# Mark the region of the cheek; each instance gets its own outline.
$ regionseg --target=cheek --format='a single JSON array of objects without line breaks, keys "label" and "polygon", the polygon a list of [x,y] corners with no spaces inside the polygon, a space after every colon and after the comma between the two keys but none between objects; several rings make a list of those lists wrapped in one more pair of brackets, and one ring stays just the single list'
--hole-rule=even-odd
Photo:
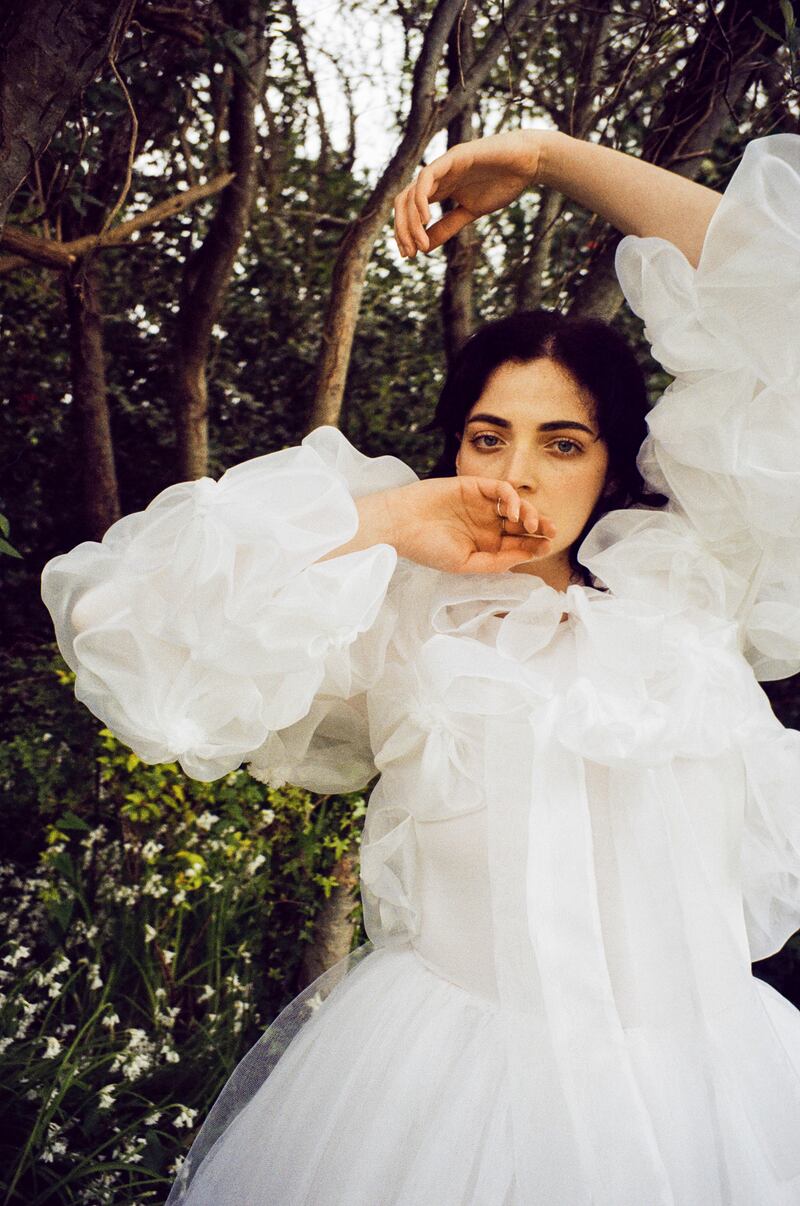
[{"label": "cheek", "polygon": [[606,478],[606,467],[605,463],[591,465],[587,464],[576,466],[576,470],[569,478],[563,477],[560,484],[560,494],[570,512],[583,524],[601,497]]}]

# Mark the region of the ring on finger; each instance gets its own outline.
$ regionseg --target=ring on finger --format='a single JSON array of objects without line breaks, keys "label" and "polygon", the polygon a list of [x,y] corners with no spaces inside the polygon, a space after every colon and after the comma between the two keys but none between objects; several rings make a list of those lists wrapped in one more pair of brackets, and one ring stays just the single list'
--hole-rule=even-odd
[{"label": "ring on finger", "polygon": [[496,501],[496,508],[498,516],[501,522],[501,534],[506,534],[506,521],[507,517],[501,512],[500,507],[501,499],[498,497]]}]

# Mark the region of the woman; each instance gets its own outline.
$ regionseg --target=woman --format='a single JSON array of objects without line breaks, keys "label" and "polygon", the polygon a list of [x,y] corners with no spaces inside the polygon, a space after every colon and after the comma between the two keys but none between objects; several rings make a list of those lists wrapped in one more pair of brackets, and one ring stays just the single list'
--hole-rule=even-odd
[{"label": "woman", "polygon": [[[211,780],[246,762],[256,778],[331,791],[359,788],[381,772],[370,799],[360,861],[368,943],[296,999],[235,1071],[196,1141],[168,1202],[386,1206],[782,1206],[800,1202],[800,1014],[750,972],[750,960],[775,952],[800,925],[800,736],[779,726],[757,681],[800,669],[797,472],[796,331],[800,274],[800,138],[783,135],[751,142],[724,197],[626,155],[554,134],[523,131],[451,149],[397,198],[396,233],[403,255],[431,250],[466,222],[541,180],[607,217],[626,233],[616,264],[629,304],[645,318],[654,353],[677,379],[650,414],[644,446],[643,391],[630,355],[613,333],[545,315],[512,318],[470,339],[437,411],[446,436],[441,478],[422,481],[394,457],[364,458],[333,428],[318,429],[300,446],[243,463],[221,478],[170,486],[149,507],[46,566],[42,590],[80,698],[147,762],[178,758],[187,774]],[[429,201],[450,197],[458,206],[426,231]]]}]

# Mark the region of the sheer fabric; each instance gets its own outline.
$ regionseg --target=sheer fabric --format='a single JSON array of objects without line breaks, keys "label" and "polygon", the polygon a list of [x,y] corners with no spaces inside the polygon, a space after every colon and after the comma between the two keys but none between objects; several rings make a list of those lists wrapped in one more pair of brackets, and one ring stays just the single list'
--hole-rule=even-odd
[{"label": "sheer fabric", "polygon": [[758,682],[800,668],[795,469],[800,443],[796,326],[800,304],[800,138],[781,135],[751,143],[710,227],[697,271],[663,240],[623,239],[617,256],[620,280],[658,356],[676,379],[653,409],[639,463],[650,485],[670,496],[667,509],[617,511],[600,520],[579,550],[595,585],[558,592],[526,574],[450,576],[400,560],[384,545],[315,566],[315,558],[349,540],[357,526],[352,496],[415,479],[395,458],[362,458],[337,431],[320,428],[299,447],[246,462],[220,479],[171,486],[144,512],[115,523],[101,545],[87,543],[47,565],[42,588],[81,699],[148,762],[178,757],[187,773],[210,780],[244,762],[258,779],[340,791],[381,775],[370,797],[361,850],[361,887],[369,942],[297,997],[242,1062],[203,1126],[168,1203],[402,1206],[698,1206],[783,1206],[800,1203],[800,1013],[750,973],[750,960],[776,951],[800,925],[800,735],[780,727]]}]

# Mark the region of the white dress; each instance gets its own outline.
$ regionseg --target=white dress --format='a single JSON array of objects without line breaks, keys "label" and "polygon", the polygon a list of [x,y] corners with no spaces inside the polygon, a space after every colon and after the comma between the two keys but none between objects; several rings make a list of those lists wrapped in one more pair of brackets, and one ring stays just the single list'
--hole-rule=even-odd
[{"label": "white dress", "polygon": [[[246,763],[258,779],[328,791],[360,789],[376,774],[360,855],[368,943],[301,993],[242,1061],[208,1118],[168,1199],[193,1206],[780,1206],[800,1203],[800,1012],[751,973],[750,962],[777,951],[800,926],[800,734],[779,725],[758,682],[800,670],[800,137],[780,135],[750,143],[710,227],[697,271],[665,240],[625,238],[617,254],[620,279],[658,358],[676,379],[653,410],[640,464],[650,486],[670,496],[666,510],[620,510],[601,519],[580,549],[596,585],[557,592],[532,575],[448,575],[407,562],[383,545],[314,565],[356,532],[354,496],[414,481],[414,472],[393,457],[364,458],[333,428],[319,428],[298,447],[255,458],[211,479],[168,487],[144,510],[47,564],[42,583],[64,657],[77,673],[76,695],[147,763],[178,759],[188,775],[210,781]],[[85,616],[78,636],[69,617],[81,598]]]}]

